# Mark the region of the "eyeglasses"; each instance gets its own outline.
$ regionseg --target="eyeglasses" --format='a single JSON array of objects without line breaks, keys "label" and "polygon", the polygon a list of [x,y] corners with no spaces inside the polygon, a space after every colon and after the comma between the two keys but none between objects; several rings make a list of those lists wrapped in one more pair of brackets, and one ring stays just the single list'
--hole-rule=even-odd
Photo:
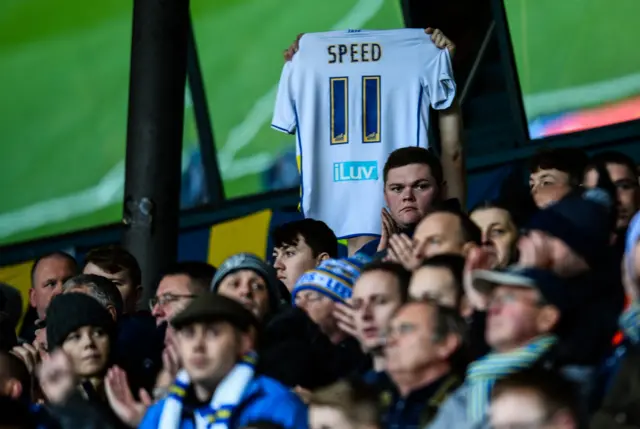
[{"label": "eyeglasses", "polygon": [[196,297],[196,295],[190,294],[165,294],[160,296],[152,297],[149,301],[149,307],[152,311],[155,305],[164,306],[170,303],[178,301],[182,299],[191,299]]}]

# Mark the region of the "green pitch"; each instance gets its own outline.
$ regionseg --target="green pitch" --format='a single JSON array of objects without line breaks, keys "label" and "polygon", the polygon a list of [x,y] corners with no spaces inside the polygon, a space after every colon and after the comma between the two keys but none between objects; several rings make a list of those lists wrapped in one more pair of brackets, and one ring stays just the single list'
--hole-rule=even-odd
[{"label": "green pitch", "polygon": [[[2,119],[2,145],[0,149],[0,245],[117,222],[121,216],[122,166],[124,162],[132,5],[131,1],[109,0],[88,3],[77,0],[54,2],[47,0],[4,0],[0,5],[0,112]],[[397,28],[403,26],[398,0],[325,0],[319,3],[311,0],[192,0],[192,13],[217,147],[225,180],[225,191],[229,198],[261,192],[260,173],[281,152],[293,147],[293,139],[269,129],[274,90],[282,67],[282,52],[299,33],[329,30],[341,22],[353,28]],[[198,144],[191,108],[186,107],[184,145],[187,149]]]},{"label": "green pitch", "polygon": [[[619,0],[613,3],[606,0],[504,0],[505,8],[522,92],[525,96],[542,94],[569,88],[584,87],[634,75],[640,76],[640,55],[635,54],[639,40],[638,19],[640,15],[640,0]],[[590,98],[597,103],[599,97],[592,92],[584,95],[582,105],[579,100],[558,100],[558,106],[576,104],[581,107],[588,107]],[[615,85],[620,92],[620,85],[629,85],[628,96],[640,93],[640,79],[628,79],[619,85]],[[602,99],[610,98],[604,85]]]}]

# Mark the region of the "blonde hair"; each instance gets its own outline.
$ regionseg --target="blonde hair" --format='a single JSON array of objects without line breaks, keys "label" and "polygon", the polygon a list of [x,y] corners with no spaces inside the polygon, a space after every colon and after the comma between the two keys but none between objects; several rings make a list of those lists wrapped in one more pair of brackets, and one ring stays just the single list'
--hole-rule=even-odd
[{"label": "blonde hair", "polygon": [[344,414],[347,419],[355,425],[362,425],[370,427],[379,427],[380,423],[380,415],[378,395],[376,390],[362,382],[353,380],[349,381],[343,380],[317,390],[312,393],[309,399],[309,407],[316,406],[332,408]]}]

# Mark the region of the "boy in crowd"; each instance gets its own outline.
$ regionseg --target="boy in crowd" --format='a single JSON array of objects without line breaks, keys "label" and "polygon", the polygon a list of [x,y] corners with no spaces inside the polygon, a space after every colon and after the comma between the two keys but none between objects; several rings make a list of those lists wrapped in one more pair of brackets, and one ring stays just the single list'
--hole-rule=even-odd
[{"label": "boy in crowd", "polygon": [[324,222],[312,219],[304,219],[283,224],[275,229],[272,235],[274,243],[273,264],[277,272],[277,277],[285,286],[291,292],[300,276],[305,272],[315,268],[324,260],[338,257],[338,243],[335,234]]},{"label": "boy in crowd", "polygon": [[583,150],[574,148],[556,148],[542,150],[533,157],[530,162],[530,168],[529,183],[531,195],[539,209],[545,207],[579,188],[583,178],[583,173],[588,159],[586,154]]}]

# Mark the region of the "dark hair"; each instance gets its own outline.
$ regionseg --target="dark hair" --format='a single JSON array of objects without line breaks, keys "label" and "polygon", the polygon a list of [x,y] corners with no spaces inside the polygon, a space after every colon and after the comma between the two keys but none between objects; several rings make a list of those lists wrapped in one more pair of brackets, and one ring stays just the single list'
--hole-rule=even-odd
[{"label": "dark hair", "polygon": [[569,181],[571,186],[577,186],[582,182],[584,170],[588,160],[586,152],[578,148],[544,148],[534,155],[530,161],[530,172],[534,173],[540,170],[546,170],[555,169],[569,174]]},{"label": "dark hair", "polygon": [[460,348],[465,348],[467,343],[468,331],[468,326],[467,324],[460,314],[458,310],[433,303],[436,308],[435,322],[435,341],[443,341],[448,335],[457,335],[460,339]]},{"label": "dark hair", "polygon": [[8,313],[4,311],[0,311],[0,351],[9,351],[14,347],[18,345],[18,338],[16,334],[16,326]]},{"label": "dark hair", "polygon": [[125,272],[128,276],[134,286],[138,286],[142,284],[141,271],[138,263],[133,255],[121,246],[114,245],[110,245],[93,249],[89,251],[85,258],[84,269],[90,262],[102,270],[110,274],[115,274]]},{"label": "dark hair", "polygon": [[191,279],[189,287],[193,292],[202,293],[208,291],[216,272],[216,268],[207,263],[198,261],[186,261],[177,263],[169,270],[165,272],[164,276],[175,275],[185,275]]},{"label": "dark hair", "polygon": [[16,356],[6,351],[0,351],[0,380],[4,381],[11,378],[15,379],[21,383],[22,390],[21,399],[24,399],[25,403],[29,403],[31,399],[32,387],[32,378],[24,362]]},{"label": "dark hair", "polygon": [[108,308],[109,304],[113,306],[118,316],[122,314],[124,309],[124,305],[122,295],[116,285],[110,280],[102,276],[90,274],[80,274],[69,279],[62,285],[63,293],[82,287],[86,287],[89,291],[88,295],[96,299],[103,307]]},{"label": "dark hair", "polygon": [[454,281],[456,296],[456,303],[458,308],[464,295],[463,278],[463,274],[465,263],[465,259],[463,256],[455,254],[438,254],[427,259],[422,263],[421,267],[425,267],[442,268],[448,270],[451,274]]},{"label": "dark hair", "polygon": [[621,152],[617,151],[604,151],[596,154],[591,157],[588,162],[585,169],[585,174],[589,171],[596,168],[600,164],[606,165],[607,164],[613,164],[622,165],[626,167],[632,175],[632,176],[637,178],[638,174],[636,165],[632,158]]},{"label": "dark hair", "polygon": [[443,182],[443,170],[442,165],[438,157],[431,151],[427,149],[419,147],[404,147],[395,150],[389,155],[384,166],[383,173],[384,182],[386,185],[388,173],[391,169],[402,167],[413,164],[421,164],[429,166],[431,174],[439,187]]},{"label": "dark hair", "polygon": [[524,210],[519,210],[513,207],[509,204],[501,201],[485,200],[472,208],[469,212],[469,215],[476,211],[479,210],[500,209],[506,211],[509,215],[512,222],[517,229],[525,225],[527,221],[530,214]]},{"label": "dark hair", "polygon": [[577,387],[571,382],[564,378],[558,373],[536,368],[516,373],[497,381],[490,398],[493,400],[510,391],[515,390],[524,390],[529,391],[538,396],[542,403],[548,418],[552,418],[556,414],[561,411],[568,411],[577,422],[579,421],[580,409],[580,402]]},{"label": "dark hair", "polygon": [[348,421],[357,426],[361,425],[376,426],[380,424],[379,394],[378,390],[361,380],[354,377],[344,380],[338,381],[328,386],[319,389],[313,392],[309,400],[309,406],[320,406],[329,407],[342,413]]},{"label": "dark hair", "polygon": [[438,206],[428,215],[439,213],[447,213],[453,215],[459,219],[461,230],[463,243],[473,242],[478,245],[482,245],[482,233],[479,227],[471,219],[468,214],[464,213],[463,211],[444,206]]},{"label": "dark hair", "polygon": [[301,236],[307,245],[311,248],[314,258],[323,253],[327,253],[330,258],[337,258],[338,254],[338,243],[336,235],[324,222],[308,218],[301,220],[286,223],[275,228],[272,234],[275,249],[287,246],[296,246]]},{"label": "dark hair", "polygon": [[68,253],[61,251],[54,251],[41,256],[34,260],[34,262],[31,268],[30,275],[32,286],[33,287],[34,280],[34,276],[37,268],[41,261],[51,258],[60,258],[68,261],[73,268],[74,273],[78,273],[78,265],[76,259]]},{"label": "dark hair", "polygon": [[362,275],[368,272],[381,271],[391,274],[396,279],[398,283],[401,302],[404,303],[408,301],[408,290],[411,278],[411,272],[407,270],[400,264],[393,262],[391,262],[376,260],[364,266],[360,275]]},{"label": "dark hair", "polygon": [[[455,372],[459,374],[464,372],[469,362],[469,332],[468,325],[462,317],[457,309],[446,307],[439,304],[434,300],[430,298],[424,298],[426,299],[412,300],[411,303],[418,304],[435,309],[433,316],[434,328],[433,342],[438,343],[443,341],[450,335],[457,336],[460,342],[459,346],[450,356],[449,360]],[[396,314],[403,309],[400,307],[396,312]]]}]

